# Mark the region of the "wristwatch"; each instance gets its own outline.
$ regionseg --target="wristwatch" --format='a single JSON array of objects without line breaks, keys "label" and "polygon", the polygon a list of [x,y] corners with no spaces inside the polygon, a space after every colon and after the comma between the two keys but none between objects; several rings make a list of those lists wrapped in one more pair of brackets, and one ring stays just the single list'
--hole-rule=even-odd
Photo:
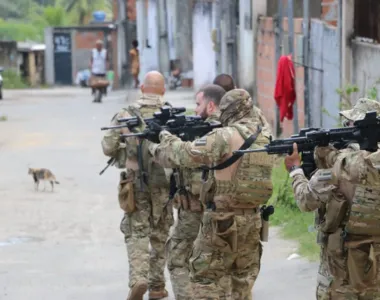
[{"label": "wristwatch", "polygon": [[294,165],[290,168],[289,173],[290,173],[295,170],[300,168],[300,166]]}]

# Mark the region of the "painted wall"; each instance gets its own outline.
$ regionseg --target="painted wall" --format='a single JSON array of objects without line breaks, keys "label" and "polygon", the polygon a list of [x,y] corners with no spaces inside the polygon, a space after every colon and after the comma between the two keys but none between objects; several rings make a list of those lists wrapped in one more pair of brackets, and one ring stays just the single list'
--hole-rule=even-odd
[{"label": "painted wall", "polygon": [[216,75],[215,66],[215,59],[216,59],[211,38],[212,26],[212,3],[206,2],[198,2],[194,4],[193,17],[193,32],[192,36],[193,38],[193,70],[194,86],[195,90],[199,89],[203,85],[212,82]]},{"label": "painted wall", "polygon": [[[352,44],[353,60],[353,64],[352,75],[353,83],[359,87],[360,91],[360,96],[365,96],[365,92],[373,86],[374,86],[376,82],[380,80],[380,63],[379,59],[380,55],[380,46],[368,43],[356,41],[353,41]],[[377,86],[378,90],[380,88]]]},{"label": "painted wall", "polygon": [[250,0],[240,0],[239,5],[239,36],[238,53],[239,57],[238,66],[238,77],[240,87],[246,89],[252,93],[254,84],[254,70],[253,66],[254,56],[254,43],[252,25],[252,12]]}]

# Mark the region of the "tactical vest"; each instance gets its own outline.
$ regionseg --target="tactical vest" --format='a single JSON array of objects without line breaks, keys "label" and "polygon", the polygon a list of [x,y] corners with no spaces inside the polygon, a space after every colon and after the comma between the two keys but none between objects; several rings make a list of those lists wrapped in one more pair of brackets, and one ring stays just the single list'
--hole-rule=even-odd
[{"label": "tactical vest", "polygon": [[[139,170],[139,176],[142,176],[142,171],[146,172],[147,176],[147,183],[150,187],[163,188],[169,188],[169,181],[168,181],[165,173],[164,168],[154,161],[144,140],[140,140],[140,143],[142,143],[142,156],[143,170]],[[159,111],[161,107],[159,104],[155,105],[145,105],[137,104],[127,108],[127,110],[131,116],[139,116],[142,118],[147,118],[152,117],[153,113]],[[138,159],[138,152],[136,147],[132,147],[128,145],[126,147],[126,151],[128,158]],[[169,105],[166,102],[165,105]]]},{"label": "tactical vest", "polygon": [[[242,156],[235,175],[231,181],[221,180],[215,180],[215,187],[214,198],[218,196],[229,196],[228,205],[231,208],[255,208],[262,204],[266,203],[271,196],[273,188],[271,178],[271,173],[275,159],[263,151],[262,153],[248,153]],[[269,139],[262,134],[261,133],[251,147],[252,149],[261,148],[269,142]],[[249,138],[238,125],[230,126],[236,128],[240,135],[245,139]]]},{"label": "tactical vest", "polygon": [[[358,174],[358,178],[353,178],[353,181],[347,180],[354,185],[354,190],[352,198],[350,199],[351,206],[346,227],[346,232],[355,235],[363,235],[367,236],[380,237],[380,175],[379,171],[380,161],[380,153],[376,152],[369,155],[367,161],[359,166],[356,166]],[[363,151],[358,154],[363,156]]]}]

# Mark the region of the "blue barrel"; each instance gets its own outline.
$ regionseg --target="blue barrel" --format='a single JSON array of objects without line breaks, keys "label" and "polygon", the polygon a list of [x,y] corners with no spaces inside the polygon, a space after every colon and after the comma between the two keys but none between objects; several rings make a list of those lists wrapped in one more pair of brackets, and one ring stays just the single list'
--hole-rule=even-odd
[{"label": "blue barrel", "polygon": [[102,11],[95,11],[93,14],[94,21],[99,22],[104,22],[106,17],[106,13]]}]

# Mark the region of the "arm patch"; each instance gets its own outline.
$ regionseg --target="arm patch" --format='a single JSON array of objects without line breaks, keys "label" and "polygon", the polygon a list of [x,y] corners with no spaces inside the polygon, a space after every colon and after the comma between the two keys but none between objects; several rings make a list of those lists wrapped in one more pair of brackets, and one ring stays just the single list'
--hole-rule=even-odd
[{"label": "arm patch", "polygon": [[194,145],[197,146],[205,146],[207,143],[207,137],[205,136],[203,137],[202,137],[194,141]]}]

